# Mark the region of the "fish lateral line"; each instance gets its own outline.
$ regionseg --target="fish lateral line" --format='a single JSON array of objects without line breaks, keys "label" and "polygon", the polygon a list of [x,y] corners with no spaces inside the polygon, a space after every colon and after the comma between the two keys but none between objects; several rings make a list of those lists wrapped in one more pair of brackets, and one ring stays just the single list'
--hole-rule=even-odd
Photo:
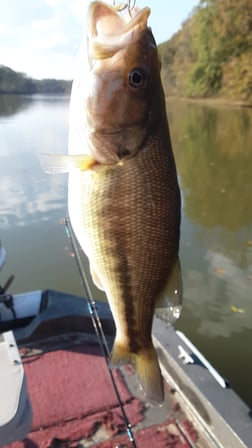
[{"label": "fish lateral line", "polygon": [[56,154],[40,153],[38,156],[42,168],[46,173],[53,174],[57,174],[68,173],[74,170],[86,171],[91,169],[95,166],[101,164],[95,159],[89,155],[62,155]]}]

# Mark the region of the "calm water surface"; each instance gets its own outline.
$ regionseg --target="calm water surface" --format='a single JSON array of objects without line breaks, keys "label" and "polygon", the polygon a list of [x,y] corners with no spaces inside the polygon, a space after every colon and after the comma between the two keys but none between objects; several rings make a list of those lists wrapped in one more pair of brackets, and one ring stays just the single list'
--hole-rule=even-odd
[{"label": "calm water surface", "polygon": [[[181,250],[184,284],[184,304],[182,316],[176,326],[185,333],[214,365],[248,404],[252,405],[252,210],[251,202],[252,156],[252,110],[175,102],[168,102],[168,112],[173,144],[183,196],[183,206]],[[8,259],[0,278],[3,284],[9,274],[14,273],[17,277],[9,292],[20,292],[26,290],[51,288],[77,294],[82,293],[76,267],[61,220],[66,216],[67,180],[65,175],[51,176],[42,173],[37,157],[38,152],[67,153],[67,124],[69,99],[62,97],[32,97],[0,96],[0,237],[8,252]],[[96,296],[102,297],[96,290]]]}]

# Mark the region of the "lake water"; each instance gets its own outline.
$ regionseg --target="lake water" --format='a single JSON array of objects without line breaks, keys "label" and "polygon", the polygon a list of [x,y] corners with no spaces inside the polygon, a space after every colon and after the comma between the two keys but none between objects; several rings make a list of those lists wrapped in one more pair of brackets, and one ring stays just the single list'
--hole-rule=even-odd
[{"label": "lake water", "polygon": [[[213,106],[171,101],[168,105],[168,114],[173,144],[183,198],[183,208],[181,246],[180,254],[182,263],[184,284],[184,303],[182,316],[175,326],[188,336],[248,404],[252,405],[252,206],[252,109]],[[64,97],[50,97],[0,96],[0,238],[8,253],[6,265],[1,275],[1,283],[5,282],[9,274],[15,274],[16,279],[10,289],[11,293],[37,289],[51,288],[76,294],[82,294],[79,277],[62,221],[66,214],[67,192],[67,179],[65,175],[49,176],[42,172],[37,157],[40,152],[67,153],[68,113],[69,99]],[[96,293],[96,297],[101,298],[101,293]]]}]

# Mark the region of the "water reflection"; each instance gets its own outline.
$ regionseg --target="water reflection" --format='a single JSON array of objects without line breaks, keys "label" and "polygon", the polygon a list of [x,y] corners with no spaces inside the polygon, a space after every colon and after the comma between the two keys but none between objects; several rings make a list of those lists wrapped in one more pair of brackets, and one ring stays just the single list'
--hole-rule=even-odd
[{"label": "water reflection", "polygon": [[13,228],[13,226],[24,226],[32,224],[30,223],[49,219],[50,211],[63,208],[66,202],[66,179],[63,175],[58,178],[54,177],[48,179],[42,179],[35,175],[37,170],[31,171],[32,165],[29,170],[21,165],[17,170],[10,170],[8,175],[3,174],[0,167],[1,182],[0,189],[1,200],[0,219],[0,228]]},{"label": "water reflection", "polygon": [[11,96],[9,102],[0,102],[0,237],[8,252],[8,258],[1,279],[11,273],[15,273],[16,279],[10,290],[11,293],[35,289],[43,289],[50,288],[82,295],[78,274],[73,259],[68,255],[66,237],[64,229],[59,223],[66,213],[67,178],[63,176],[49,176],[42,171],[37,156],[37,152],[65,153],[67,149],[68,119],[68,111],[69,99],[64,97],[47,97],[39,96],[35,97]]},{"label": "water reflection", "polygon": [[[252,365],[252,347],[246,343],[252,336],[252,303],[251,299],[252,277],[252,223],[251,190],[252,156],[251,150],[252,132],[252,110],[217,107],[172,102],[167,104],[172,136],[183,196],[183,210],[181,250],[184,284],[184,308],[181,319],[177,326],[188,334],[196,344],[216,366],[224,376],[228,377],[246,401],[252,403],[251,383]],[[238,373],[234,365],[239,357],[241,369]]]},{"label": "water reflection", "polygon": [[[67,124],[68,100],[60,98],[54,99],[50,98],[46,102],[44,97],[33,98],[10,96],[10,106],[9,113],[14,103],[20,105],[18,114],[16,108],[12,108],[12,116],[7,122],[0,118],[1,133],[0,138],[0,196],[1,200],[0,215],[0,228],[6,228],[16,226],[26,226],[36,221],[48,219],[51,210],[63,208],[66,203],[66,192],[67,178],[63,176],[48,176],[42,172],[36,153],[44,151],[64,153],[67,149]],[[0,115],[6,114],[4,108]]]},{"label": "water reflection", "polygon": [[251,153],[252,129],[252,111],[248,109],[215,108],[197,105],[176,103],[168,105],[172,134],[180,177],[184,195],[184,202],[185,212],[189,219],[207,228],[213,228],[217,226],[222,226],[224,235],[225,230],[234,231],[252,224],[251,189],[252,160]]},{"label": "water reflection", "polygon": [[252,138],[252,110],[245,109],[216,108],[190,104],[172,103],[168,107],[175,152],[184,199],[184,215],[189,222],[194,224],[193,233],[190,237],[201,247],[206,251],[210,248],[216,253],[220,253],[242,268],[246,268],[251,262],[251,248],[249,244],[252,234],[251,182],[252,164],[251,144]]},{"label": "water reflection", "polygon": [[55,96],[53,95],[47,96],[38,94],[32,95],[20,95],[0,94],[0,118],[4,117],[8,117],[16,114],[21,113],[32,106],[37,106],[39,102],[43,102],[47,104],[47,105],[51,103],[55,106],[55,104],[60,102],[65,103],[69,99],[64,95],[60,96],[60,95]]},{"label": "water reflection", "polygon": [[30,103],[33,99],[31,97],[27,97],[25,101],[23,96],[15,95],[0,95],[0,117],[7,117],[15,114],[16,113],[20,112],[28,108]]},{"label": "water reflection", "polygon": [[251,297],[252,277],[252,264],[245,270],[240,269],[230,258],[224,256],[223,254],[208,250],[205,255],[206,271],[202,272],[198,270],[188,269],[186,273],[186,281],[187,285],[185,293],[185,303],[188,297],[190,301],[190,310],[199,323],[197,329],[198,333],[206,335],[211,338],[224,337],[229,337],[234,333],[240,332],[244,329],[251,329],[252,315]]}]

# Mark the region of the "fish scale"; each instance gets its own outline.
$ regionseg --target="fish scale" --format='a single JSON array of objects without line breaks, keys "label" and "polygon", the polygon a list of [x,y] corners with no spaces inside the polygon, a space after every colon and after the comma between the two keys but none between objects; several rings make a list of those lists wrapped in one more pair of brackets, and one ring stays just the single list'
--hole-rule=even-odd
[{"label": "fish scale", "polygon": [[[117,319],[121,326],[127,323],[127,335],[130,346],[137,333],[137,343],[139,347],[149,344],[151,336],[151,325],[155,303],[158,295],[165,285],[172,265],[177,254],[178,248],[180,209],[179,191],[176,183],[169,181],[169,177],[174,177],[175,166],[169,153],[169,148],[155,142],[155,145],[151,144],[133,158],[127,159],[122,163],[112,167],[97,166],[85,192],[86,178],[83,172],[83,189],[81,199],[83,212],[83,230],[91,248],[89,258],[91,266],[97,267],[96,274],[101,282],[108,296],[111,307],[118,316]],[[132,335],[132,320],[137,330]],[[75,185],[76,190],[80,191],[80,186]]]}]

